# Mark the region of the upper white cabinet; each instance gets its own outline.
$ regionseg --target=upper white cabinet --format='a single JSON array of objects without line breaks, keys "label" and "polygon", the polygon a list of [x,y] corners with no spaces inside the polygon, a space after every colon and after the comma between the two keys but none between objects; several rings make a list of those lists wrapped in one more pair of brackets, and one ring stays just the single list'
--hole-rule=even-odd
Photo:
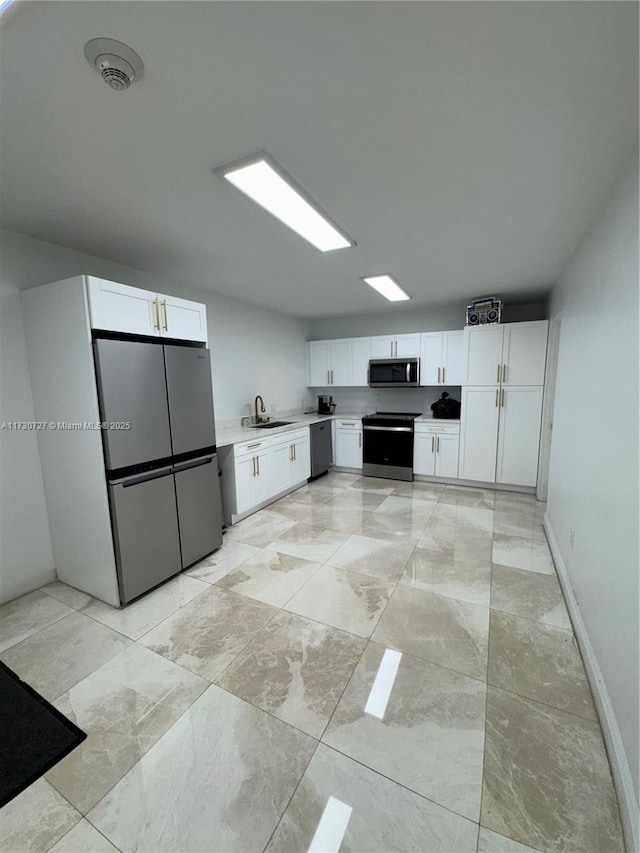
[{"label": "upper white cabinet", "polygon": [[329,341],[313,341],[309,343],[309,386],[314,387],[347,386],[352,384],[352,340],[348,338]]},{"label": "upper white cabinet", "polygon": [[452,385],[462,385],[464,381],[464,333],[461,329],[452,331],[424,333],[421,336],[421,345],[420,382],[421,386]]},{"label": "upper white cabinet", "polygon": [[123,333],[207,342],[206,305],[93,277],[87,277],[87,286],[92,328]]},{"label": "upper white cabinet", "polygon": [[413,357],[420,357],[420,333],[407,334],[386,336],[377,336],[371,337],[371,353],[370,358],[375,359]]},{"label": "upper white cabinet", "polygon": [[362,338],[356,338],[352,340],[352,361],[351,386],[368,386],[368,367],[371,356],[371,339],[367,337]]},{"label": "upper white cabinet", "polygon": [[535,385],[542,386],[544,382],[546,360],[548,321],[534,321],[504,325],[504,333],[501,383],[508,386]]},{"label": "upper white cabinet", "polygon": [[546,359],[548,320],[521,323],[467,327],[464,331],[466,376],[463,380],[463,384],[480,386],[494,384],[519,385],[543,385]]}]

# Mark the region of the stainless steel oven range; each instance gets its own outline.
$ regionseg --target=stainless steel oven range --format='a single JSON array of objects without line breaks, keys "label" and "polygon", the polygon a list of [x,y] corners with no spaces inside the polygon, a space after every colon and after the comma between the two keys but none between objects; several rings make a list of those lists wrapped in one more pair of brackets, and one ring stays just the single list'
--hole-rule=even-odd
[{"label": "stainless steel oven range", "polygon": [[421,413],[403,413],[378,412],[362,417],[363,431],[363,475],[409,481],[413,479],[414,420]]}]

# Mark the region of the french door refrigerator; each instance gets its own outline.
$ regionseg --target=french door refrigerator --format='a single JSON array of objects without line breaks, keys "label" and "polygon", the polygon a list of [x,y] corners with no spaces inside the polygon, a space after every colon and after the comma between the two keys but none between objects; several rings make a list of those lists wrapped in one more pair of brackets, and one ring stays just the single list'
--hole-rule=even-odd
[{"label": "french door refrigerator", "polygon": [[222,512],[215,441],[214,414],[209,350],[199,346],[145,342],[108,338],[95,338],[94,349],[101,419],[105,425],[102,434],[121,603],[126,604],[220,547],[222,540]]}]

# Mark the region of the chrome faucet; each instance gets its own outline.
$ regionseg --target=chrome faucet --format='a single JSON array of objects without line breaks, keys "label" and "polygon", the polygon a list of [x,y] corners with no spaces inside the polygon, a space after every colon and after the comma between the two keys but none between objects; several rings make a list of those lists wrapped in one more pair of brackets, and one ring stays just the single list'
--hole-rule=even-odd
[{"label": "chrome faucet", "polygon": [[262,413],[266,412],[266,409],[263,398],[260,395],[256,396],[254,405],[255,409],[255,423],[258,424],[262,422],[267,419],[262,419],[259,414],[258,405],[258,401],[260,401],[260,410]]}]

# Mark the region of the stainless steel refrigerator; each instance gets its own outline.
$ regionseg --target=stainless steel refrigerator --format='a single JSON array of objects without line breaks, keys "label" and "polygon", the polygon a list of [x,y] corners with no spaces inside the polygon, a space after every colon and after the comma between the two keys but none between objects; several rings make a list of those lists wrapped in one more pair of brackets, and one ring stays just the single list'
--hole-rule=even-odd
[{"label": "stainless steel refrigerator", "polygon": [[222,511],[215,442],[214,414],[209,350],[199,346],[152,343],[98,337],[94,342],[94,349],[101,419],[106,426],[102,434],[121,603],[126,604],[220,547],[222,540]]}]

